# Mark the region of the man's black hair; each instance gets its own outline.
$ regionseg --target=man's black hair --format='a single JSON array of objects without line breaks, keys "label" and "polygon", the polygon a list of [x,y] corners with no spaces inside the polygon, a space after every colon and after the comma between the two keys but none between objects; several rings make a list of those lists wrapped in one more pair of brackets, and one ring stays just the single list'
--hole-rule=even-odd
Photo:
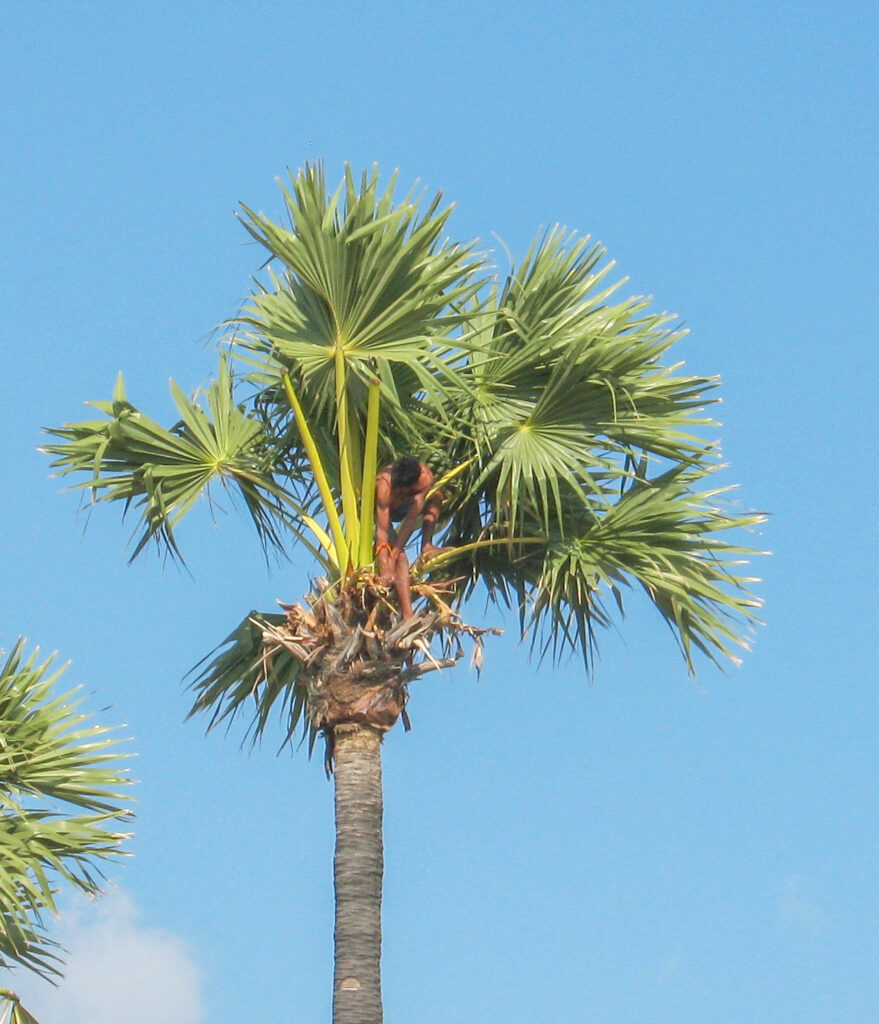
[{"label": "man's black hair", "polygon": [[391,477],[394,488],[405,489],[414,486],[421,476],[422,469],[420,460],[412,456],[402,456],[394,461],[391,466]]}]

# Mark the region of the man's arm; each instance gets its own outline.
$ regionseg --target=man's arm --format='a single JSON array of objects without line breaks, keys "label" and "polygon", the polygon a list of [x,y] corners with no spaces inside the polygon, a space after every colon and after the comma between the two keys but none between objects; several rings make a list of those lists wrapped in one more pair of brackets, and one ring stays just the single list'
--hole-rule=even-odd
[{"label": "man's arm", "polygon": [[442,510],[443,498],[443,491],[433,491],[426,500],[424,506],[421,540],[422,555],[441,551],[433,543],[433,536]]},{"label": "man's arm", "polygon": [[375,515],[376,537],[376,548],[389,543],[390,531],[390,505],[392,490],[390,477],[385,471],[376,476],[376,500]]},{"label": "man's arm", "polygon": [[392,552],[390,541],[390,505],[392,489],[390,477],[385,471],[376,476],[376,506],[375,510],[376,542],[376,551],[378,563],[379,573],[385,583],[390,583],[394,576],[394,564],[397,557]]}]

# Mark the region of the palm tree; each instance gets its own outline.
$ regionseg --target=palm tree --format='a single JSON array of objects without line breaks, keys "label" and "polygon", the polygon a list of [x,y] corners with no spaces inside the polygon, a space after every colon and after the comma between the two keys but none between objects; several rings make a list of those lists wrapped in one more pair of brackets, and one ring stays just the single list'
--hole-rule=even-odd
[{"label": "palm tree", "polygon": [[[121,843],[129,836],[113,829],[130,818],[125,791],[130,780],[121,764],[125,758],[108,728],[88,722],[74,690],[58,695],[55,683],[63,670],[52,670],[53,656],[40,663],[38,648],[26,655],[21,637],[0,666],[0,968],[22,966],[49,980],[60,975],[62,963],[58,944],[47,934],[45,916],[56,913],[55,897],[57,880],[91,896],[99,894],[102,877],[99,862],[122,855]],[[12,1024],[36,1024],[12,991],[0,988],[0,1021]]]},{"label": "palm tree", "polygon": [[[139,514],[132,559],[152,541],[173,558],[181,557],[173,529],[199,498],[220,487],[243,505],[267,551],[306,547],[319,572],[306,602],[248,615],[196,669],[194,712],[208,712],[210,726],[250,712],[250,735],[257,740],[277,711],[289,742],[301,725],[311,745],[323,735],[335,780],[337,833],[334,1022],[380,1022],[380,909],[382,870],[380,740],[406,710],[409,683],[428,671],[456,663],[469,636],[479,667],[485,630],[464,623],[460,610],[475,588],[517,613],[520,632],[540,655],[576,652],[592,668],[597,631],[622,611],[625,588],[643,589],[671,629],[691,670],[696,649],[718,663],[746,640],[758,607],[737,567],[747,551],[735,539],[761,517],[729,510],[709,478],[719,467],[718,447],[701,436],[714,424],[701,412],[718,380],[685,375],[661,361],[683,331],[641,297],[618,301],[603,248],[558,227],[541,236],[501,282],[483,255],[444,236],[449,209],[411,194],[396,202],[393,181],[381,191],[376,168],[356,181],[348,168],[337,192],[328,193],[322,166],[307,166],[282,187],[289,223],[283,226],[243,206],[242,223],[268,254],[268,274],[224,332],[218,374],[201,401],[171,385],[181,419],[168,431],[128,402],[121,376],[111,401],[94,403],[104,418],[49,430],[59,440],[46,446],[60,474],[79,473],[93,501],[117,500]],[[414,565],[411,584],[419,604],[407,620],[375,571],[374,500],[377,468],[402,454],[414,455],[432,468],[442,494],[446,552]]]}]

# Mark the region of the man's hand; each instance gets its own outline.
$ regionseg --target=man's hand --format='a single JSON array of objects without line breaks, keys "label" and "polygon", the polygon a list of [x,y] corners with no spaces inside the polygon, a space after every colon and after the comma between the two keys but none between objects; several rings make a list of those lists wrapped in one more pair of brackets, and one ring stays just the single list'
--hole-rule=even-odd
[{"label": "man's hand", "polygon": [[380,547],[378,554],[379,572],[381,583],[386,586],[390,586],[394,583],[396,567],[396,560],[389,545],[385,544]]}]

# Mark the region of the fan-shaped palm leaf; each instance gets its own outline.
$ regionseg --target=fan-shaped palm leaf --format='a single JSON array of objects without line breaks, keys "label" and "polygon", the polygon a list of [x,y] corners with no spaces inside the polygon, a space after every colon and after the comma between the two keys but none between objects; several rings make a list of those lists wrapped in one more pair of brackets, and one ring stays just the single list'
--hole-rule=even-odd
[{"label": "fan-shaped palm leaf", "polygon": [[[131,505],[140,509],[140,523],[132,559],[153,539],[172,556],[181,557],[173,529],[215,482],[242,500],[265,546],[282,547],[281,528],[286,527],[303,540],[302,527],[307,510],[276,482],[272,471],[275,454],[259,420],[233,401],[233,381],[225,359],[221,359],[219,375],[207,390],[207,413],[195,400],[188,399],[172,381],[172,395],[182,418],[169,431],[129,403],[120,374],[111,402],[88,402],[109,417],[104,420],[80,422],[48,431],[63,441],[43,446],[42,450],[58,457],[52,464],[59,475],[81,472],[90,478],[76,486],[90,491],[93,502],[123,500],[126,512]],[[308,541],[317,558],[324,556]]]}]

